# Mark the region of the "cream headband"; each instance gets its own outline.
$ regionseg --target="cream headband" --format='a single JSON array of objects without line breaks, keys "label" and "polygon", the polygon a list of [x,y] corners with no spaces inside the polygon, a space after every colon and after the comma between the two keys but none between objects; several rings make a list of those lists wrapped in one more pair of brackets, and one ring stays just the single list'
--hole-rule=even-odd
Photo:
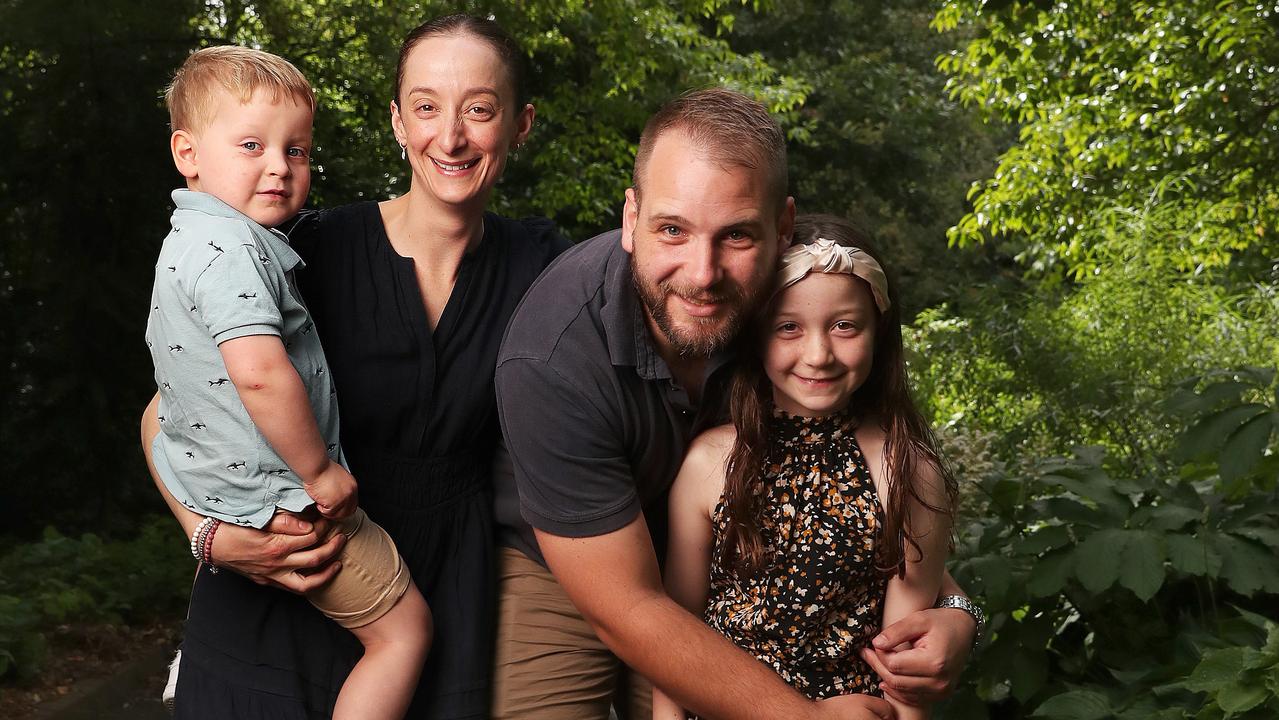
[{"label": "cream headband", "polygon": [[886,276],[880,264],[867,253],[859,248],[844,246],[823,238],[818,238],[814,243],[793,245],[785,251],[781,259],[779,291],[800,281],[811,272],[842,274],[851,274],[864,280],[871,287],[875,302],[880,312],[886,312],[890,306]]}]

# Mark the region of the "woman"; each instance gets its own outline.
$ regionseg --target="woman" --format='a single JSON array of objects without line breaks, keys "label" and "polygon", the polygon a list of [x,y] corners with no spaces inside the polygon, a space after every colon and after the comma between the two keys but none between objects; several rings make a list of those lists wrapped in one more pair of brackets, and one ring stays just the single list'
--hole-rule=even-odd
[{"label": "woman", "polygon": [[[319,330],[340,397],[343,447],[359,485],[361,507],[392,535],[433,612],[437,633],[409,717],[482,718],[488,703],[494,601],[492,503],[488,468],[498,435],[492,379],[496,355],[506,323],[525,290],[566,243],[546,220],[514,221],[483,211],[509,154],[527,138],[535,116],[525,94],[519,47],[493,22],[459,14],[427,22],[410,33],[402,43],[391,115],[395,136],[413,172],[408,194],[388,201],[359,203],[304,216],[290,238],[307,265],[296,277]],[[226,526],[214,537],[213,560],[240,573],[213,573],[202,567],[194,586],[177,689],[177,717],[295,718],[325,717],[360,647],[351,636],[318,614],[301,597],[259,586],[264,583],[297,591],[326,580],[332,569],[304,574],[330,559],[341,538],[308,550],[326,529],[282,514],[271,526],[274,534]],[[199,518],[169,500],[188,533]],[[144,449],[156,432],[153,407],[144,417]]]}]

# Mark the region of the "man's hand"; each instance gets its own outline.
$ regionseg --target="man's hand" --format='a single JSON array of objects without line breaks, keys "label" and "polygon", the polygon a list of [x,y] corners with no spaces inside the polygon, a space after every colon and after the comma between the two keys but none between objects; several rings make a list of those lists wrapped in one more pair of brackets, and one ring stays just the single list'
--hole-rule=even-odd
[{"label": "man's hand", "polygon": [[355,480],[347,470],[338,463],[329,461],[325,468],[309,482],[304,481],[304,489],[315,502],[320,514],[327,518],[337,520],[343,519],[351,515],[357,507],[357,485]]},{"label": "man's hand", "polygon": [[929,705],[944,699],[951,693],[969,655],[976,631],[975,620],[961,609],[923,609],[884,629],[873,641],[872,646],[862,649],[861,656],[883,680],[881,687],[886,694],[905,703],[918,706]]},{"label": "man's hand", "polygon": [[850,694],[832,697],[818,702],[817,706],[820,717],[844,720],[892,720],[895,716],[895,712],[890,703],[883,699],[863,694]]},{"label": "man's hand", "polygon": [[258,583],[303,594],[330,581],[341,565],[334,560],[346,539],[342,533],[334,532],[325,539],[330,530],[328,521],[321,519],[313,523],[288,513],[276,513],[265,531],[224,523],[215,534],[211,557],[217,565],[226,567]]}]

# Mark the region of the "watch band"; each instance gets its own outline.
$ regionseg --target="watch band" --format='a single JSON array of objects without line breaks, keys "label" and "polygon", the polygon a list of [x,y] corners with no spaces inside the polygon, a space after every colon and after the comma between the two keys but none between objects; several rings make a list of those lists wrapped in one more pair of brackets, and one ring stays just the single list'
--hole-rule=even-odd
[{"label": "watch band", "polygon": [[979,644],[984,632],[986,620],[984,611],[968,598],[962,595],[945,595],[938,599],[935,608],[950,608],[962,610],[970,615],[976,623],[976,632],[973,643],[974,649]]}]

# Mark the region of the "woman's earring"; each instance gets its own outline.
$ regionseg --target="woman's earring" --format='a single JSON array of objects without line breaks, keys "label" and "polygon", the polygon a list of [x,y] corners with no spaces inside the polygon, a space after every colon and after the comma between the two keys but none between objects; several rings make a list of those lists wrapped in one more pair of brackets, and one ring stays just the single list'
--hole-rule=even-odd
[{"label": "woman's earring", "polygon": [[401,160],[407,160],[406,144],[401,144]]}]

